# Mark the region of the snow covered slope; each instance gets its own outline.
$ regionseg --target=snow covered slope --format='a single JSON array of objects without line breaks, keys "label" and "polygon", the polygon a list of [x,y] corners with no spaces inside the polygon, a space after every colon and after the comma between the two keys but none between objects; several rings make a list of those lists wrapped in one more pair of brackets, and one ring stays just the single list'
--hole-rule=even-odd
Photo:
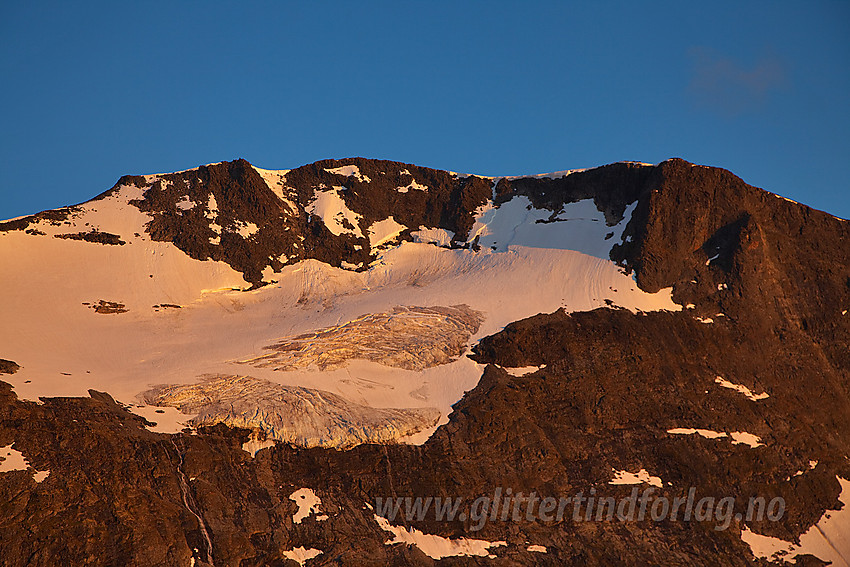
[{"label": "snow covered slope", "polygon": [[[259,170],[234,161],[173,174],[125,178],[112,190],[84,204],[0,224],[0,281],[10,300],[2,306],[1,355],[21,365],[23,370],[8,378],[21,398],[86,395],[89,389],[105,391],[169,431],[188,423],[235,422],[202,386],[214,375],[218,384],[251,382],[254,394],[241,397],[240,425],[264,429],[269,437],[306,444],[347,446],[364,440],[425,439],[462,396],[477,383],[484,368],[463,355],[471,345],[515,320],[557,310],[584,311],[608,305],[636,311],[679,310],[668,289],[648,294],[609,257],[612,247],[629,241],[623,234],[637,203],[603,204],[605,195],[536,206],[526,194],[497,195],[498,180],[466,178],[398,164],[353,159],[358,163],[322,162],[307,173]],[[333,398],[333,423],[305,412],[265,412],[270,394],[262,385],[300,388],[306,397]],[[405,412],[404,426],[366,434],[386,411]],[[425,215],[442,199],[458,199],[456,218]],[[418,189],[400,193],[408,201],[384,203],[380,176],[396,195],[398,186]],[[157,384],[181,395],[139,397]],[[472,187],[485,187],[492,197],[468,197]],[[187,414],[150,408],[149,403],[183,408]],[[362,417],[372,407],[376,420]],[[317,415],[331,410],[316,404]],[[531,182],[555,182],[535,176]]]}]

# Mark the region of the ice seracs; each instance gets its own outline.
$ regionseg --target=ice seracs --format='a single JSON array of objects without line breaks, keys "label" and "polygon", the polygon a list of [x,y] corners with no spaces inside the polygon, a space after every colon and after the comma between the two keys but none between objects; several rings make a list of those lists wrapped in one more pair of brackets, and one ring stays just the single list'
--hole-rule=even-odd
[{"label": "ice seracs", "polygon": [[196,383],[160,385],[144,392],[141,397],[149,404],[194,415],[187,423],[195,427],[223,423],[229,426],[261,431],[266,440],[277,440],[308,447],[316,446],[346,448],[363,443],[389,443],[432,426],[439,420],[442,412],[432,407],[413,407],[399,408],[371,407],[355,403],[331,392],[297,386],[287,386],[249,376],[207,375]]},{"label": "ice seracs", "polygon": [[464,305],[450,306],[406,307],[396,306],[390,312],[366,314],[337,326],[314,330],[297,336],[281,338],[264,348],[265,353],[238,361],[258,367],[270,367],[280,371],[316,367],[321,370],[340,368],[355,359],[374,361],[387,366],[418,370],[452,362],[464,352],[471,335],[477,331],[484,315]]}]

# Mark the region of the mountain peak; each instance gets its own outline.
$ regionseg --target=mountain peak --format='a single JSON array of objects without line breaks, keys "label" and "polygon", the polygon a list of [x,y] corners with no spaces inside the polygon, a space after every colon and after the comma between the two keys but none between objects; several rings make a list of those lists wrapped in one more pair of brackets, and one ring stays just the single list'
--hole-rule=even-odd
[{"label": "mountain peak", "polygon": [[[0,278],[7,295],[0,334],[0,511],[9,516],[0,552],[18,563],[92,562],[90,542],[114,542],[103,562],[127,564],[218,563],[278,564],[288,558],[349,564],[431,564],[427,557],[476,554],[524,564],[692,564],[697,553],[707,564],[746,564],[767,556],[759,544],[836,561],[842,558],[810,541],[841,541],[847,524],[831,511],[847,502],[850,359],[850,224],[748,185],[728,171],[673,159],[654,165],[628,162],[526,177],[481,177],[380,160],[349,158],[316,162],[290,170],[265,170],[238,159],[174,173],[122,177],[113,188],[88,202],[0,224]],[[477,527],[466,519],[384,518],[378,501],[457,496],[469,503],[513,493],[555,498],[597,494],[596,500],[626,499],[639,483],[648,484],[654,498],[732,500],[741,512],[753,498],[782,503],[780,518],[738,520],[711,514],[697,522],[601,521],[584,530],[573,515],[554,521],[502,518]]]}]

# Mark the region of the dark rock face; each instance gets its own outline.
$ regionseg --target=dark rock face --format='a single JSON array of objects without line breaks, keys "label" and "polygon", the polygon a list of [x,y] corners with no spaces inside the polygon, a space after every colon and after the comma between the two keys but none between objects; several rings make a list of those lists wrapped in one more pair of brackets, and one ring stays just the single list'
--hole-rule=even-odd
[{"label": "dark rock face", "polygon": [[[276,446],[251,456],[240,448],[249,432],[220,426],[172,436],[152,433],[105,394],[92,392],[89,399],[49,399],[42,405],[18,401],[7,385],[0,388],[0,447],[13,442],[35,469],[52,471],[40,484],[26,470],[0,474],[0,565],[184,565],[210,557],[216,565],[290,565],[283,552],[300,546],[323,550],[309,565],[434,565],[417,547],[383,544],[393,536],[380,528],[368,507],[377,497],[452,496],[469,503],[500,488],[555,497],[577,494],[626,497],[632,487],[609,485],[614,470],[647,470],[664,481],[655,494],[682,498],[692,486],[699,496],[734,497],[739,511],[750,497],[783,498],[787,506],[780,521],[733,521],[722,531],[716,518],[701,522],[585,522],[566,517],[558,521],[490,521],[478,531],[470,520],[396,519],[392,523],[443,536],[507,542],[489,551],[497,557],[448,557],[437,563],[452,565],[760,565],[741,538],[741,527],[790,541],[806,531],[829,509],[838,509],[839,476],[850,479],[850,317],[841,312],[850,308],[850,223],[752,188],[728,172],[671,160],[654,167],[618,164],[554,180],[504,180],[495,187],[498,200],[517,193],[554,211],[565,202],[588,197],[616,221],[630,202],[639,201],[614,258],[633,272],[641,289],[652,291],[672,286],[675,301],[694,307],[680,312],[633,313],[619,309],[542,314],[514,323],[475,346],[473,358],[488,365],[479,384],[455,405],[449,421],[423,447],[363,445],[344,451]],[[320,162],[288,173],[291,199],[304,208],[318,184],[346,186],[345,203],[366,221],[390,214],[405,226],[438,226],[465,236],[475,207],[489,197],[491,182],[405,165],[357,159]],[[240,207],[249,202],[269,220],[285,218],[306,235],[300,257],[342,261],[348,246],[366,239],[330,236],[322,222],[287,212],[247,162],[234,162],[191,173],[207,180],[200,198],[215,188],[222,228],[230,218],[257,223],[264,243],[266,225]],[[183,234],[156,199],[177,199],[170,186],[147,192],[141,206],[155,213],[150,232],[198,256],[218,254],[256,276],[259,254],[235,245],[230,253],[207,248],[208,232]],[[296,506],[288,496],[303,486],[315,490],[329,519],[293,521]],[[668,432],[679,427],[753,434],[763,446]],[[398,195],[408,201],[391,204],[389,189],[411,183],[404,170],[440,198],[415,189]],[[352,163],[372,181],[368,184],[325,171]],[[756,401],[717,383],[718,377],[770,396]],[[287,236],[270,234],[266,258],[297,242]],[[540,370],[517,378],[499,367],[542,366]],[[528,553],[528,544],[545,545],[548,553]],[[387,175],[385,189],[371,187]],[[808,556],[798,564],[821,564]]]},{"label": "dark rock face", "polygon": [[603,212],[609,225],[615,224],[622,219],[627,205],[637,200],[645,192],[654,168],[641,164],[623,162],[583,171],[579,171],[560,178],[534,178],[500,179],[495,189],[495,200],[498,205],[518,195],[523,195],[529,198],[535,208],[557,211],[565,204],[585,199],[593,199],[598,209]]},{"label": "dark rock face", "polygon": [[20,366],[16,363],[10,360],[0,359],[0,374],[13,374],[19,370]]},{"label": "dark rock face", "polygon": [[82,304],[89,307],[99,314],[117,314],[124,313],[128,311],[125,307],[125,305],[118,302],[99,300],[93,303],[85,302]]},{"label": "dark rock face", "polygon": [[88,232],[84,232],[54,235],[55,238],[77,240],[84,240],[82,241],[111,245],[122,245],[127,244],[117,235],[96,230],[93,230]]},{"label": "dark rock face", "polygon": [[[234,162],[201,167],[197,170],[160,176],[145,193],[142,200],[131,203],[153,216],[146,229],[153,240],[171,242],[191,257],[200,260],[211,259],[225,261],[235,269],[244,273],[247,280],[259,283],[262,270],[267,264],[278,270],[283,264],[276,260],[269,260],[291,250],[300,230],[282,231],[286,225],[297,225],[298,221],[269,188],[253,167],[245,159]],[[228,230],[239,221],[256,223],[261,232],[250,242],[233,230]],[[184,195],[196,205],[186,210],[180,209],[177,205]],[[211,214],[207,205],[211,197],[216,204],[216,210]],[[219,235],[210,228],[213,222],[223,228]],[[219,236],[220,244],[214,244],[210,241]]]},{"label": "dark rock face", "polygon": [[[263,271],[267,266],[278,272],[284,265],[311,258],[339,267],[343,261],[363,269],[374,259],[366,229],[373,223],[393,216],[396,222],[415,230],[421,226],[450,229],[462,241],[473,223],[475,209],[492,197],[491,181],[476,177],[459,178],[446,172],[395,162],[350,158],[343,160],[325,160],[289,171],[280,190],[289,204],[278,198],[256,170],[245,160],[206,166],[187,172],[163,175],[146,191],[142,200],[133,202],[139,209],[153,215],[147,229],[153,240],[171,242],[195,259],[222,260],[244,274],[247,281],[260,286]],[[317,192],[343,186],[341,194],[346,206],[360,217],[359,228],[363,238],[349,234],[333,235],[321,218],[308,214],[307,209]],[[258,226],[258,232],[249,238],[242,237],[234,227],[248,223]],[[347,165],[358,166],[359,176],[328,172]],[[413,182],[427,186],[427,190],[397,191]],[[144,183],[144,178],[122,178],[118,185]],[[212,194],[217,210],[213,219],[207,206]],[[178,208],[178,202],[187,199],[196,205],[187,209]],[[211,229],[212,222],[221,227],[220,233]],[[411,238],[408,230],[402,237]]]},{"label": "dark rock face", "polygon": [[[16,230],[25,230],[31,224],[42,220],[46,221],[55,226],[61,226],[68,218],[68,217],[79,211],[78,207],[72,206],[70,207],[64,207],[57,209],[45,211],[18,219],[2,222],[0,222],[0,232]],[[41,231],[33,231],[36,234]]]}]

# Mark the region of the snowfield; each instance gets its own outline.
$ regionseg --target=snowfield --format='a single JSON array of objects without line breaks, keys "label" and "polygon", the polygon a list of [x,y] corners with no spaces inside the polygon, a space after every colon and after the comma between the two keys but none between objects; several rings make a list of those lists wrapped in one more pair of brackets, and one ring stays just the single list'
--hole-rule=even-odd
[{"label": "snowfield", "polygon": [[[40,396],[87,396],[89,388],[104,391],[157,424],[158,431],[174,433],[201,414],[205,423],[228,417],[210,415],[210,408],[187,403],[189,414],[176,413],[177,402],[164,409],[144,404],[139,396],[157,385],[186,386],[201,384],[203,376],[242,378],[313,392],[326,392],[358,407],[402,410],[435,408],[444,424],[453,404],[477,384],[484,368],[463,355],[474,343],[514,321],[553,310],[586,311],[611,304],[634,311],[680,310],[668,289],[648,294],[607,257],[612,245],[619,243],[635,204],[630,205],[622,222],[610,227],[590,200],[569,204],[557,213],[531,208],[526,197],[516,197],[498,207],[482,206],[468,241],[477,240],[478,248],[447,248],[454,235],[436,227],[404,227],[390,217],[368,229],[373,244],[386,245],[366,271],[355,272],[308,259],[264,275],[276,283],[250,291],[242,275],[223,262],[194,260],[170,243],[151,241],[144,229],[150,217],[128,202],[142,197],[143,189],[126,185],[105,198],[80,205],[67,221],[42,221],[29,227],[45,234],[0,231],[0,264],[7,267],[0,280],[10,300],[2,306],[1,355],[23,366],[17,374],[4,377],[22,399],[38,400]],[[270,354],[266,348],[283,338],[303,336],[365,320],[357,331],[362,337],[386,328],[368,328],[368,321],[387,322],[378,315],[418,306],[439,309],[462,305],[481,315],[478,330],[466,331],[457,351],[437,365],[387,365],[386,360],[411,359],[412,342],[398,341],[397,352],[372,360],[356,351],[323,369],[321,364],[249,366],[239,362]],[[336,187],[318,191],[307,211],[322,218],[332,233],[361,235],[357,214],[347,208]],[[118,246],[53,236],[96,230],[118,236],[124,243]],[[417,435],[408,436],[418,428],[400,427],[396,433],[408,441],[423,442],[436,426],[424,417]],[[257,170],[283,201],[287,171]],[[204,207],[213,225],[218,211],[212,195],[208,203],[184,203],[179,208]],[[407,228],[415,229],[414,242],[391,243]],[[234,227],[244,238],[254,238],[257,226]],[[122,306],[112,311],[94,309],[101,301]],[[361,174],[348,166],[332,173],[356,177]],[[301,344],[312,356],[319,352]],[[346,350],[338,339],[333,348]],[[326,441],[338,438],[325,431]]]}]

